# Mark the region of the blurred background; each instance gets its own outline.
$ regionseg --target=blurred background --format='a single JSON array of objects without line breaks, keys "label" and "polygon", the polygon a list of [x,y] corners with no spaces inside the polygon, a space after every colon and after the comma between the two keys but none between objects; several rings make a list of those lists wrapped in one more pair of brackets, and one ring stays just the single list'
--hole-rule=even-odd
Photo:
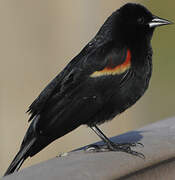
[{"label": "blurred background", "polygon": [[[64,67],[93,37],[108,16],[127,1],[113,0],[71,0],[67,1],[63,0],[1,0],[0,3],[0,95],[0,175],[2,175],[17,152],[23,137],[28,127],[28,115],[25,113],[28,107],[41,91]],[[175,60],[174,56],[175,32],[175,25],[157,28],[152,41],[154,52],[153,60],[154,68],[149,90],[146,93],[144,97],[131,108],[116,118],[112,121],[101,126],[102,130],[109,136],[113,136],[145,125],[175,115],[174,106],[175,108]],[[66,152],[99,140],[99,139],[88,127],[81,127],[76,130],[54,142],[34,157],[26,161],[23,167],[29,166],[56,156],[62,152]],[[175,2],[171,0],[163,1],[158,0],[150,1],[136,1],[145,5],[156,15],[170,20],[175,22]],[[137,2],[132,0],[129,2]]]}]

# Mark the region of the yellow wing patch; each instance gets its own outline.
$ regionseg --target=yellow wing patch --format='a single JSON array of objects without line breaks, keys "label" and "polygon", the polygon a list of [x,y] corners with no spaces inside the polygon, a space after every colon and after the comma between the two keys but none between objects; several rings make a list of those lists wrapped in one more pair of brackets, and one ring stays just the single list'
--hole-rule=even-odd
[{"label": "yellow wing patch", "polygon": [[126,70],[130,68],[131,64],[131,53],[129,49],[127,51],[127,55],[125,60],[122,64],[118,65],[117,66],[112,68],[110,67],[105,67],[104,69],[100,71],[96,71],[89,76],[92,77],[98,77],[102,76],[111,75],[121,74],[126,71]]}]

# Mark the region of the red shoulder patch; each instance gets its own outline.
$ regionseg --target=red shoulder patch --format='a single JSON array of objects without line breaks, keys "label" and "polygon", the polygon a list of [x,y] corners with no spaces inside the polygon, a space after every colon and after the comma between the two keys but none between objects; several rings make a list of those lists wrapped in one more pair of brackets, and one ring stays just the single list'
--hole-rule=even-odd
[{"label": "red shoulder patch", "polygon": [[96,77],[108,75],[122,74],[124,72],[128,69],[130,68],[131,64],[131,52],[128,48],[126,58],[123,63],[114,67],[113,68],[110,64],[110,62],[107,67],[106,66],[103,70],[97,71],[96,71],[89,76],[92,77]]}]

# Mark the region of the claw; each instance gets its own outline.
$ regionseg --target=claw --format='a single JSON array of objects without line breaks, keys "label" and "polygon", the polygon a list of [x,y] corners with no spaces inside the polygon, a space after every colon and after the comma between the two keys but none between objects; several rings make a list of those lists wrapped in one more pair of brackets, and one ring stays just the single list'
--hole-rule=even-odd
[{"label": "claw", "polygon": [[142,147],[143,149],[144,145],[145,144],[143,144],[139,142],[135,144],[140,145],[140,147]]},{"label": "claw", "polygon": [[117,145],[122,146],[136,147],[143,147],[145,146],[141,143],[139,142],[137,143],[122,143]]},{"label": "claw", "polygon": [[132,151],[126,152],[132,155],[136,156],[140,158],[145,159],[145,155],[139,152],[134,151],[130,150]]},{"label": "claw", "polygon": [[143,159],[145,159],[145,158],[144,154],[140,153],[141,152],[134,151],[130,148],[132,147],[136,147],[137,145],[141,145],[139,146],[143,147],[143,144],[141,143],[128,143],[116,144],[112,142],[108,143],[110,144],[104,145],[93,145],[95,144],[86,147],[85,150],[85,151],[90,152],[100,152],[115,151],[119,151],[123,152],[139,157]]},{"label": "claw", "polygon": [[[119,145],[121,146],[117,146],[113,149],[115,149],[115,151],[121,151],[135,156],[139,157],[143,159],[145,159],[145,158],[144,154],[140,153],[141,152],[134,151],[131,149],[131,145],[130,147],[128,143],[127,145],[123,146]],[[137,145],[136,143],[135,146]]]}]

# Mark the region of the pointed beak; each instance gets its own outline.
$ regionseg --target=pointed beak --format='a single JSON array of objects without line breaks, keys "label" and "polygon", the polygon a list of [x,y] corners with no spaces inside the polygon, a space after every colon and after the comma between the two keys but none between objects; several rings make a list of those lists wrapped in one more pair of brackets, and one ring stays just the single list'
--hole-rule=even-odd
[{"label": "pointed beak", "polygon": [[154,16],[154,17],[148,24],[150,28],[161,26],[170,24],[174,24],[173,23],[165,19],[164,19]]}]

